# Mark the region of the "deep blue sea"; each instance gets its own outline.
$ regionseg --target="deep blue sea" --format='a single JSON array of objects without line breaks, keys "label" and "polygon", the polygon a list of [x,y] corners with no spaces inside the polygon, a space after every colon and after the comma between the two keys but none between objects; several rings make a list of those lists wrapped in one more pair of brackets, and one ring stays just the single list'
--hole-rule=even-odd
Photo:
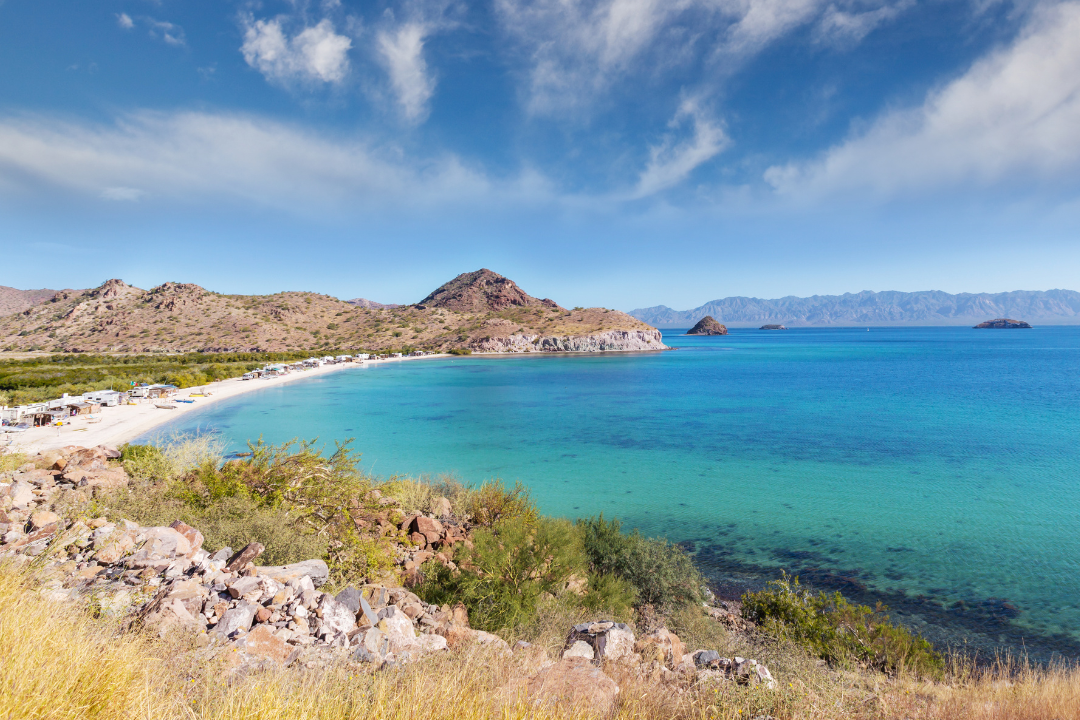
[{"label": "deep blue sea", "polygon": [[354,438],[366,468],[380,476],[452,474],[471,484],[494,478],[527,484],[543,512],[571,518],[606,513],[643,532],[685,543],[722,593],[736,595],[786,570],[821,589],[838,589],[859,602],[885,601],[897,618],[941,644],[965,644],[984,653],[1003,647],[1044,659],[1056,654],[1080,658],[1080,327],[1050,327],[1031,330],[975,330],[964,328],[795,329],[784,331],[734,330],[726,337],[686,337],[679,331],[664,331],[672,352],[583,356],[465,357],[358,368],[251,393],[186,416],[165,430],[217,430],[239,450],[258,436],[275,443],[298,437],[324,440]]}]

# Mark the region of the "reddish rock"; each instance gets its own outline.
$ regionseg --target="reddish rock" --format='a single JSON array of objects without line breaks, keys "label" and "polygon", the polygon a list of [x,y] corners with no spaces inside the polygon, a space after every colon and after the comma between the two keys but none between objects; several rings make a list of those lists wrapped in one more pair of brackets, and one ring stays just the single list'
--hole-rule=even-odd
[{"label": "reddish rock", "polygon": [[244,638],[243,651],[249,655],[265,658],[280,663],[284,663],[290,655],[292,648],[280,638],[274,635],[269,626],[265,625],[260,625],[249,632]]},{"label": "reddish rock", "polygon": [[172,523],[169,527],[175,530],[187,539],[191,547],[191,551],[188,554],[189,558],[196,551],[201,548],[204,538],[201,532],[181,521],[177,520]]},{"label": "reddish rock", "polygon": [[528,681],[526,692],[529,699],[538,705],[563,705],[578,711],[590,712],[606,716],[613,711],[619,691],[618,685],[588,660],[581,658],[568,658],[540,671]]},{"label": "reddish rock", "polygon": [[250,563],[262,553],[266,549],[261,543],[253,542],[232,556],[224,569],[230,572],[240,572]]}]

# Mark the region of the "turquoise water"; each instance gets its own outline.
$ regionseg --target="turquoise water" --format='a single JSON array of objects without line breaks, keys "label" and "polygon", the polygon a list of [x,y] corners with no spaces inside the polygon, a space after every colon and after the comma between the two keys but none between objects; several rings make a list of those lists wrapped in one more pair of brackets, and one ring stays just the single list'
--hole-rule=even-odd
[{"label": "turquoise water", "polygon": [[1080,653],[1080,328],[1039,328],[1029,331],[976,331],[966,328],[734,330],[726,337],[665,336],[676,352],[585,356],[470,357],[359,368],[263,390],[207,407],[167,429],[217,429],[238,449],[260,435],[269,442],[318,436],[323,442],[354,437],[365,466],[377,475],[451,473],[470,483],[494,477],[525,483],[546,514],[575,517],[604,513],[644,532],[686,543],[721,592],[734,595],[786,569],[824,589],[838,588],[859,601],[885,600],[896,616],[940,643],[965,643],[980,649],[1024,647],[1037,658]]}]

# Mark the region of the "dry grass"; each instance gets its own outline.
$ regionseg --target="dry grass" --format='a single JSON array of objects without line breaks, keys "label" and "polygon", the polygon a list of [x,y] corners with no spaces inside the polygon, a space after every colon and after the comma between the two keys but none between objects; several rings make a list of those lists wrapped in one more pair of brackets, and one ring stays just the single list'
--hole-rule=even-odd
[{"label": "dry grass", "polygon": [[[163,642],[132,634],[120,635],[113,621],[96,620],[75,604],[50,601],[32,590],[33,576],[9,564],[0,567],[0,718],[43,718],[253,720],[266,718],[435,720],[497,718],[505,720],[584,717],[568,708],[533,708],[511,689],[536,670],[539,658],[527,655],[504,656],[480,650],[439,656],[398,670],[372,674],[362,666],[340,666],[325,670],[288,669],[244,674],[229,673],[229,652],[213,657],[189,638]],[[860,718],[880,720],[1064,720],[1080,717],[1080,671],[1058,667],[1042,669],[1008,663],[981,670],[957,664],[948,683],[925,683],[829,670],[790,648],[746,647],[767,660],[781,684],[775,692],[723,683],[710,687],[681,688],[643,677],[628,668],[607,668],[622,688],[614,717],[621,720],[702,719],[744,720],[764,713],[780,720]],[[555,612],[545,619],[554,628],[574,619]],[[543,645],[557,644],[557,631],[534,637]]]}]

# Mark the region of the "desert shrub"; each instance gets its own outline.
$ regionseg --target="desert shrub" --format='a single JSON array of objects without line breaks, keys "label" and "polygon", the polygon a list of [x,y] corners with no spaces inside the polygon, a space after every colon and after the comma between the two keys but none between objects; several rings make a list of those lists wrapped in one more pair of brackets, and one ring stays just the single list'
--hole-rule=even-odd
[{"label": "desert shrub", "polygon": [[520,483],[515,483],[514,487],[508,491],[500,480],[492,480],[485,483],[465,495],[465,512],[478,524],[488,526],[505,521],[520,519],[528,523],[535,522],[538,517],[538,512],[530,497],[528,489]]},{"label": "desert shrub", "polygon": [[472,351],[467,348],[453,348],[448,351],[450,355],[456,355],[460,356],[467,355],[471,355]]},{"label": "desert shrub", "polygon": [[165,454],[159,447],[152,445],[138,445],[126,444],[121,449],[121,461],[125,470],[134,480],[154,483],[167,482],[175,478],[176,474],[172,464]]},{"label": "desert shrub", "polygon": [[711,618],[700,605],[687,604],[673,610],[666,619],[666,625],[668,629],[677,634],[685,644],[688,652],[700,649],[708,649],[719,650],[723,655],[732,638],[722,624]]},{"label": "desert shrub", "polygon": [[665,613],[683,604],[701,602],[701,590],[705,582],[692,560],[682,549],[662,539],[646,539],[636,530],[628,534],[622,532],[619,520],[606,520],[602,516],[577,521],[582,532],[583,546],[593,573],[613,575],[628,582],[636,594],[638,603],[652,605]]},{"label": "desert shrub", "polygon": [[743,597],[743,617],[756,623],[768,633],[797,642],[831,663],[845,665],[855,662],[889,673],[907,670],[922,676],[938,677],[944,669],[944,659],[932,647],[928,641],[899,626],[890,623],[885,607],[879,603],[875,608],[850,603],[839,593],[816,593],[800,586],[797,577],[791,578],[785,574],[781,579],[771,582],[763,591],[748,593]]}]

